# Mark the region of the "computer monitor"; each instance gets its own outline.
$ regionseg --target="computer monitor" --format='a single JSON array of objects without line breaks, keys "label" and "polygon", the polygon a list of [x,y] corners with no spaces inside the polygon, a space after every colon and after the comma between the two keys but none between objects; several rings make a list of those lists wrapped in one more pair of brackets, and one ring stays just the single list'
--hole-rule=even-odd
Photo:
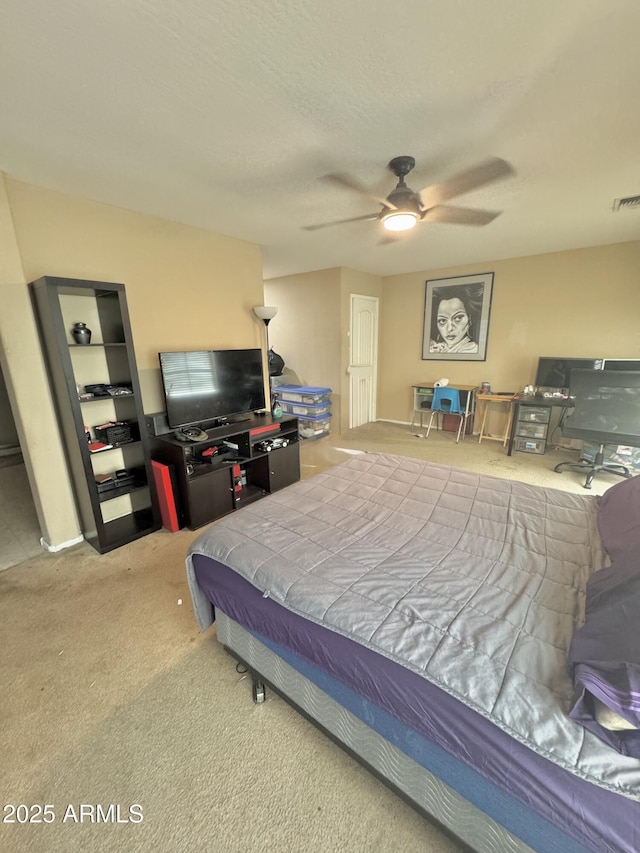
[{"label": "computer monitor", "polygon": [[603,365],[603,358],[574,358],[552,357],[539,357],[535,383],[536,388],[545,388],[564,391],[569,391],[571,371],[577,369],[601,370]]},{"label": "computer monitor", "polygon": [[640,359],[605,359],[603,369],[608,370],[633,371],[640,371]]}]

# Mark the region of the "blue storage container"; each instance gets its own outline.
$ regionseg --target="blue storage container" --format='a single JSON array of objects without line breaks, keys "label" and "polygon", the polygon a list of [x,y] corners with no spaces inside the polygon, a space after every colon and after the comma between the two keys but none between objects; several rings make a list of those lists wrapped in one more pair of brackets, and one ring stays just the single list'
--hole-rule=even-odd
[{"label": "blue storage container", "polygon": [[330,418],[332,417],[330,413],[325,413],[314,417],[306,416],[298,416],[298,428],[300,438],[307,439],[312,439],[319,438],[330,433]]},{"label": "blue storage container", "polygon": [[316,405],[322,402],[330,402],[331,388],[323,387],[295,385],[282,385],[278,386],[274,386],[272,390],[278,397],[281,402],[289,402]]}]

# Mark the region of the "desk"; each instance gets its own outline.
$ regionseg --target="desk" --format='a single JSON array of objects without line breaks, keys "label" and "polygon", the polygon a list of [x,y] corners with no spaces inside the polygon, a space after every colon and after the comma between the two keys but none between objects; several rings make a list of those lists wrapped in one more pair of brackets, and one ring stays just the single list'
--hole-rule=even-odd
[{"label": "desk", "polygon": [[[479,434],[479,444],[484,439],[501,441],[504,448],[510,439],[513,416],[513,394],[487,394],[481,393],[476,395],[476,400],[483,402],[483,410]],[[508,404],[508,417],[506,427],[502,435],[494,435],[485,431],[485,426],[491,405],[497,403],[503,404]]]},{"label": "desk", "polygon": [[[411,430],[415,428],[416,420],[416,416],[420,415],[420,427],[424,428],[423,417],[426,412],[430,415],[434,389],[434,383],[422,383],[413,385],[413,406],[411,422]],[[463,402],[465,407],[465,434],[467,431],[467,422],[471,423],[471,417],[474,413],[475,409],[475,397],[478,386],[454,383],[450,383],[449,387],[456,389],[461,393],[461,402]]]},{"label": "desk", "polygon": [[572,398],[552,397],[537,397],[533,395],[514,397],[514,403],[511,430],[509,436],[508,455],[512,455],[513,451],[541,454],[545,453],[548,436],[549,423],[551,418],[552,409],[558,407],[565,410],[574,406]]}]

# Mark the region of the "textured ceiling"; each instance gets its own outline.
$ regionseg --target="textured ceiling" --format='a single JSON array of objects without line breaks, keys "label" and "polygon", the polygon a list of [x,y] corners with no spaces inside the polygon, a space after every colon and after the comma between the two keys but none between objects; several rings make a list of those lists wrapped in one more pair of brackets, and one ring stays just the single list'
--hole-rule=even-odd
[{"label": "textured ceiling", "polygon": [[[262,245],[266,278],[338,265],[386,275],[640,238],[640,209],[612,212],[613,199],[640,193],[640,110],[637,105],[640,86],[640,3],[636,0],[243,0],[55,0],[4,0],[0,41],[0,170],[19,180],[227,234]],[[377,195],[386,196],[396,183],[385,164],[401,153],[415,156],[417,164],[407,183],[417,190],[496,155],[509,161],[517,175],[456,200],[460,205],[504,211],[492,224],[482,228],[422,223],[397,244],[381,246],[379,222],[356,222],[309,233],[300,226],[377,212],[376,202],[320,179],[328,172],[346,172]]]}]

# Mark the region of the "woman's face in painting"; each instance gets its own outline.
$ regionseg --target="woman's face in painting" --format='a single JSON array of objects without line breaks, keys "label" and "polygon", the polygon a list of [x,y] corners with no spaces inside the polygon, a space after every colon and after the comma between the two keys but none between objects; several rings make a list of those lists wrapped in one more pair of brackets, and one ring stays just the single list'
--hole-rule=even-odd
[{"label": "woman's face in painting", "polygon": [[469,332],[470,320],[463,302],[458,298],[446,299],[441,301],[438,307],[437,318],[437,327],[441,338],[449,347],[454,346],[465,338]]}]

